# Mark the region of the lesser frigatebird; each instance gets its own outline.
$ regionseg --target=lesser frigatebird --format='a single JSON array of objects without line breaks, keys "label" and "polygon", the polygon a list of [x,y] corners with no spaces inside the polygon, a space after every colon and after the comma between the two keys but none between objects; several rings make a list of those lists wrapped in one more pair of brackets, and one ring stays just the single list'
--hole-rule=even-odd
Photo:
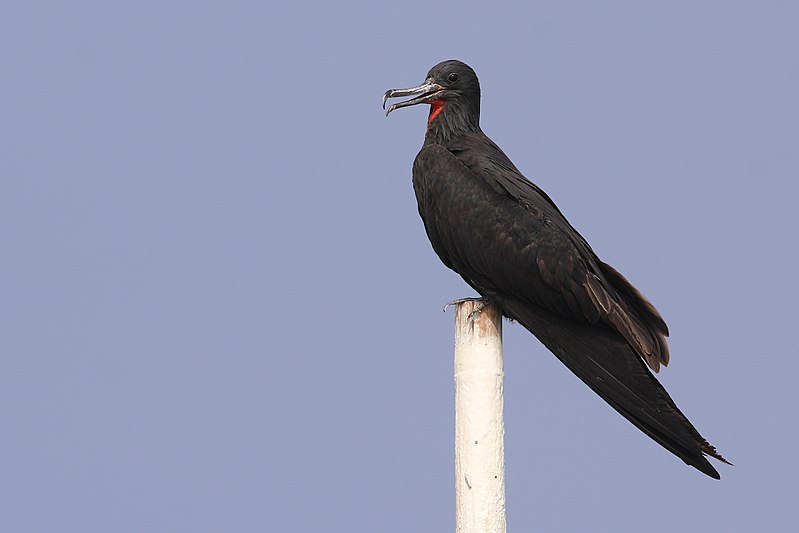
[{"label": "lesser frigatebird", "polygon": [[668,328],[658,311],[621,273],[599,259],[584,238],[570,224],[549,196],[523,175],[497,145],[480,130],[480,84],[474,71],[462,62],[449,59],[431,68],[423,84],[413,88],[388,90],[382,99],[407,96],[415,97],[389,106],[386,115],[398,108],[421,104],[430,104],[425,141],[413,164],[413,185],[421,217],[432,247],[443,263],[458,274],[486,300],[498,306],[504,316],[518,322],[535,335],[569,369],[616,410],[646,434],[688,464],[716,479],[721,477],[704,455],[728,463],[696,430],[652,374],[669,363]]}]

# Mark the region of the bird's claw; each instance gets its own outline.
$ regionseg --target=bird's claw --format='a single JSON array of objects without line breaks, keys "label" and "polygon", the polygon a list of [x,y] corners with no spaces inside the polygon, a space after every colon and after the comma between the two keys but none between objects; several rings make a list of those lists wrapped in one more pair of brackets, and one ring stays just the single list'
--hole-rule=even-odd
[{"label": "bird's claw", "polygon": [[468,298],[463,298],[454,300],[447,303],[443,308],[443,312],[445,312],[449,306],[457,305],[461,303],[468,302],[475,302],[475,307],[473,311],[468,315],[469,320],[473,320],[480,314],[482,310],[487,304],[486,300],[484,298],[476,297],[470,297]]}]

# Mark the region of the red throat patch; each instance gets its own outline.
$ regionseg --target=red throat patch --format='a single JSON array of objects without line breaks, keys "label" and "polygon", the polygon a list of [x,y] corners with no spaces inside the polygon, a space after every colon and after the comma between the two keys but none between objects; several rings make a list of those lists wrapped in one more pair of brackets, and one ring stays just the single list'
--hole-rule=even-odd
[{"label": "red throat patch", "polygon": [[430,102],[431,107],[428,119],[428,124],[429,126],[432,122],[438,115],[442,111],[444,104],[444,100],[435,100]]}]

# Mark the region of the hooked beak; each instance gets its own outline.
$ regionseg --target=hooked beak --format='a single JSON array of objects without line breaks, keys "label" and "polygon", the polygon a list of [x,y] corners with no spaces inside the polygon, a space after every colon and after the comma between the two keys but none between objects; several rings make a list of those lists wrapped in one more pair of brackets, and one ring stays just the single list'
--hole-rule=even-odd
[{"label": "hooked beak", "polygon": [[445,88],[429,79],[422,84],[416,87],[404,89],[392,89],[387,91],[383,97],[383,108],[386,109],[386,101],[391,98],[415,95],[420,95],[415,98],[405,101],[390,105],[386,111],[386,117],[394,110],[400,108],[419,104],[428,103],[440,98],[441,94]]}]

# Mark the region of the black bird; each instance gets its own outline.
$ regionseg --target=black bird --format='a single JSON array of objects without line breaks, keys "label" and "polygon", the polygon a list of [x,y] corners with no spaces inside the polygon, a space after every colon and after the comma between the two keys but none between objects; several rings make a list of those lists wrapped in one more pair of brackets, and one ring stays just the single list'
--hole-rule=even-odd
[{"label": "black bird", "polygon": [[683,461],[715,479],[721,478],[705,454],[729,464],[697,431],[651,373],[668,364],[667,325],[653,305],[619,272],[600,260],[583,237],[573,227],[545,192],[525,178],[498,146],[480,129],[480,86],[476,74],[467,64],[451,59],[431,68],[424,83],[414,88],[387,90],[383,99],[407,96],[416,97],[391,105],[386,114],[398,108],[421,104],[431,104],[424,143],[413,164],[413,185],[420,214],[433,249],[447,267],[455,271],[486,300],[498,306],[504,316],[523,325],[563,362],[571,371],[629,421]]}]

